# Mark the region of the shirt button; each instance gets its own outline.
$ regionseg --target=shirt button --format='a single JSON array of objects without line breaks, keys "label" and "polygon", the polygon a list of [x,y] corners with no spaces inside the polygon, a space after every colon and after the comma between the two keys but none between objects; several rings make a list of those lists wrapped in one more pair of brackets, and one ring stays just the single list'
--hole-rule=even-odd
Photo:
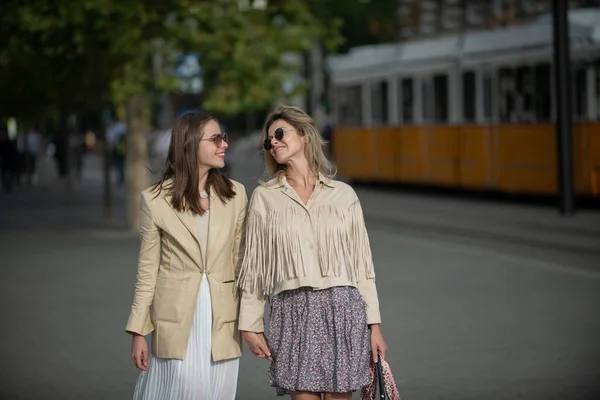
[{"label": "shirt button", "polygon": [[314,247],[312,244],[308,246],[311,248],[312,250]]}]

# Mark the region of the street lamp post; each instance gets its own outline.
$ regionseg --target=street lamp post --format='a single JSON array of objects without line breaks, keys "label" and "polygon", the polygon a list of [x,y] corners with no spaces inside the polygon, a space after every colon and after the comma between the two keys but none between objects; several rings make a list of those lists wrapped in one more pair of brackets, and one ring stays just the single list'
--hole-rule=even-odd
[{"label": "street lamp post", "polygon": [[568,10],[567,0],[553,0],[554,61],[556,97],[556,123],[557,143],[559,212],[563,215],[573,215],[574,209],[573,168],[571,125],[572,110],[571,105],[571,76],[569,42],[569,31],[567,14]]}]

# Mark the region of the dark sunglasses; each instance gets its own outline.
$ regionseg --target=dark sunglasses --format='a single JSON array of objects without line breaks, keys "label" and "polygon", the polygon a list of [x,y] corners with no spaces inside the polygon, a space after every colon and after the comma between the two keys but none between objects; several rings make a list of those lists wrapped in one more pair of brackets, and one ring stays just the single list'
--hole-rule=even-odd
[{"label": "dark sunglasses", "polygon": [[224,133],[214,135],[211,137],[207,139],[200,139],[203,141],[212,141],[218,147],[220,147],[222,143],[223,142],[227,143],[228,142],[228,138],[227,133],[223,132]]},{"label": "dark sunglasses", "polygon": [[[283,140],[284,132],[283,128],[277,128],[274,134],[274,138],[279,141]],[[268,151],[269,150],[271,150],[273,146],[272,146],[271,142],[272,138],[267,137],[264,142],[263,145],[264,149]]]}]

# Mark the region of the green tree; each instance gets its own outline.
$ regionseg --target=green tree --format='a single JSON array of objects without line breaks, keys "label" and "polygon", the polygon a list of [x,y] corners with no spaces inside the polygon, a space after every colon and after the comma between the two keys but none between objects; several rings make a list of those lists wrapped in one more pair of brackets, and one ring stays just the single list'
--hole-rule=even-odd
[{"label": "green tree", "polygon": [[[269,108],[275,101],[294,95],[283,90],[283,83],[299,67],[286,63],[283,54],[306,51],[318,37],[325,37],[331,44],[336,42],[335,30],[315,18],[304,0],[270,0],[266,9],[240,8],[240,0],[166,0],[159,2],[147,0],[83,0],[75,2],[64,0],[48,1],[4,2],[0,19],[0,32],[7,40],[0,43],[0,81],[5,89],[0,95],[8,113],[26,118],[39,118],[54,115],[64,123],[69,114],[87,112],[99,115],[108,105],[124,110],[128,127],[126,164],[128,225],[133,229],[138,229],[139,192],[148,185],[146,139],[154,94],[163,91],[174,91],[177,87],[173,68],[177,54],[191,52],[200,53],[205,85],[203,96],[206,108],[215,113],[234,114]],[[166,67],[156,68],[152,61],[159,56]]]},{"label": "green tree", "polygon": [[397,17],[399,0],[309,0],[311,9],[316,18],[323,22],[332,21],[339,25],[339,33],[343,39],[341,46],[336,46],[336,50],[340,52],[347,52],[350,48],[359,46],[393,42],[397,41],[399,30]]}]

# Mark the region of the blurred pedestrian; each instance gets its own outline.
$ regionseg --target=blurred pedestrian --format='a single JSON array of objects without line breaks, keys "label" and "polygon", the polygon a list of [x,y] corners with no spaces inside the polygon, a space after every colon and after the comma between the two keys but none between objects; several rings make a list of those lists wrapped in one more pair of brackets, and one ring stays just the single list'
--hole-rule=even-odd
[{"label": "blurred pedestrian", "polygon": [[[188,112],[179,117],[174,125],[164,172],[160,181],[142,193],[141,243],[134,299],[126,330],[132,335],[132,356],[134,364],[143,371],[138,379],[134,395],[134,400],[233,400],[236,392],[241,340],[237,325],[239,297],[235,288],[235,281],[247,201],[245,189],[240,183],[227,179],[218,169],[224,166],[224,155],[228,147],[226,134],[221,132],[217,120],[202,112]],[[152,348],[153,358],[149,358],[147,343],[144,336],[152,332]]]},{"label": "blurred pedestrian", "polygon": [[113,151],[113,158],[116,172],[117,176],[117,186],[123,186],[125,179],[125,169],[126,145],[126,134],[122,132],[116,139],[115,145]]},{"label": "blurred pedestrian", "polygon": [[83,167],[83,160],[86,147],[85,144],[85,138],[83,133],[73,133],[69,138],[69,148],[72,161],[71,163],[75,170],[75,176],[76,180],[80,181],[82,177]]},{"label": "blurred pedestrian", "polygon": [[60,180],[66,179],[69,171],[68,160],[67,143],[67,139],[65,134],[61,131],[54,132],[51,140],[48,145],[46,150],[48,154],[53,156]]},{"label": "blurred pedestrian", "polygon": [[32,127],[26,134],[25,139],[25,153],[26,173],[26,177],[27,183],[32,184],[36,183],[37,177],[36,173],[37,161],[41,148],[41,136],[36,127]]},{"label": "blurred pedestrian", "polygon": [[150,141],[149,150],[151,169],[154,171],[159,169],[164,163],[167,157],[168,151],[170,144],[171,131],[168,129],[160,129],[158,125],[154,125],[153,129],[150,136]]},{"label": "blurred pedestrian", "polygon": [[111,123],[107,128],[106,133],[106,141],[115,170],[118,186],[123,186],[125,179],[125,167],[126,145],[126,139],[127,127],[123,122],[116,120]]},{"label": "blurred pedestrian", "polygon": [[16,141],[11,139],[8,135],[7,131],[3,128],[0,128],[0,162],[1,180],[3,189],[8,192],[12,191],[12,187],[18,177],[18,168],[19,156]]},{"label": "blurred pedestrian", "polygon": [[[271,179],[254,190],[248,209],[245,251],[238,284],[242,291],[239,328],[254,355],[271,361],[268,376],[279,395],[290,394],[293,399],[328,399],[350,399],[353,393],[370,383],[369,343],[373,359],[384,358],[387,349],[379,325],[381,321],[370,245],[359,200],[353,189],[347,184],[333,180],[333,168],[323,153],[323,141],[311,117],[297,107],[280,106],[268,117],[263,130],[266,170]],[[270,301],[269,341],[264,334],[264,307],[267,297]]]}]

